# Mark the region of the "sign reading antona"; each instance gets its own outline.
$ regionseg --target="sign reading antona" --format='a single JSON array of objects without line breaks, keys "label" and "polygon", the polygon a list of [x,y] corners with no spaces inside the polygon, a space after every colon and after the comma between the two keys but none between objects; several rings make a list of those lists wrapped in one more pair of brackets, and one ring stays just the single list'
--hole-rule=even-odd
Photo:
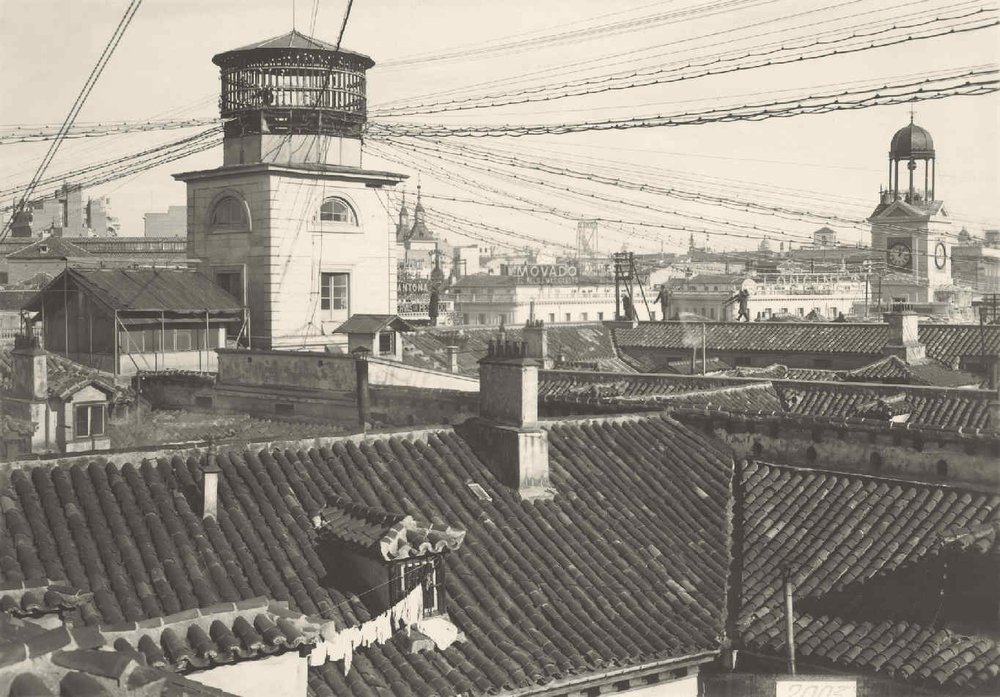
[{"label": "sign reading antona", "polygon": [[578,274],[578,269],[575,265],[567,264],[525,264],[523,265],[510,265],[503,267],[503,274],[527,281],[536,281],[540,282],[551,281],[560,281],[565,282],[575,279]]},{"label": "sign reading antona", "polygon": [[857,697],[857,685],[855,680],[811,678],[813,679],[779,679],[776,684],[775,697]]}]

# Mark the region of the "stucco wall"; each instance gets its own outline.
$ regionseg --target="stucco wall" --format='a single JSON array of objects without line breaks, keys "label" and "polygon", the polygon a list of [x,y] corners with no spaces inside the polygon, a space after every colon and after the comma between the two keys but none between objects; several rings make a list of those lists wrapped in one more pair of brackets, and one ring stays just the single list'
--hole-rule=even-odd
[{"label": "stucco wall", "polygon": [[476,378],[411,366],[396,362],[378,359],[369,359],[369,384],[374,385],[390,385],[402,387],[410,387],[436,389],[479,393],[479,380]]},{"label": "stucco wall", "polygon": [[259,351],[237,351],[219,350],[219,385],[245,385],[297,387],[315,390],[351,391],[356,389],[356,374],[353,357],[347,356],[307,352]]},{"label": "stucco wall", "polygon": [[[918,431],[890,430],[881,431],[830,427],[802,428],[792,424],[782,424],[776,431],[771,424],[750,430],[747,423],[716,423],[711,426],[712,433],[732,447],[736,455],[771,462],[938,482],[947,481],[995,488],[1000,485],[1000,469],[996,464],[1000,449],[997,441],[978,441],[954,439],[929,439]],[[709,422],[699,417],[697,421],[704,429]],[[945,471],[940,470],[940,463],[945,463]],[[690,417],[680,416],[682,420],[689,421]]]},{"label": "stucco wall", "polygon": [[[190,253],[212,269],[245,266],[253,345],[265,348],[315,348],[335,343],[330,336],[335,328],[353,313],[394,314],[396,307],[396,269],[394,235],[390,233],[390,220],[379,196],[384,195],[360,181],[338,181],[330,176],[322,177],[286,172],[262,171],[255,173],[232,173],[188,182],[188,224]],[[217,232],[210,230],[210,214],[215,202],[228,191],[246,200],[251,216],[250,231]],[[320,305],[320,274],[326,272],[350,273],[350,303],[345,311],[323,310]],[[358,226],[319,222],[318,213],[324,198],[338,195],[349,202],[357,214]]]},{"label": "stucco wall", "polygon": [[252,661],[244,661],[233,665],[221,666],[209,670],[190,673],[185,677],[240,697],[304,697],[307,693],[308,665],[308,656],[299,656],[298,652],[292,651],[280,655]]}]

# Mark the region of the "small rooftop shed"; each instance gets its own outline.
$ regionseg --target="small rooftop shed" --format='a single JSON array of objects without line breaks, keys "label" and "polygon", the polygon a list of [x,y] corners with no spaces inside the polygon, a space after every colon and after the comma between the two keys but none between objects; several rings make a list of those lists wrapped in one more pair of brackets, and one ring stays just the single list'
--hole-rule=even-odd
[{"label": "small rooftop shed", "polygon": [[214,372],[217,365],[216,348],[225,347],[228,327],[238,343],[249,343],[248,319],[244,305],[199,272],[179,269],[81,269],[67,268],[41,290],[24,308],[36,313],[34,321],[43,323],[46,349],[81,363],[121,376],[133,375],[140,370],[184,369]]}]

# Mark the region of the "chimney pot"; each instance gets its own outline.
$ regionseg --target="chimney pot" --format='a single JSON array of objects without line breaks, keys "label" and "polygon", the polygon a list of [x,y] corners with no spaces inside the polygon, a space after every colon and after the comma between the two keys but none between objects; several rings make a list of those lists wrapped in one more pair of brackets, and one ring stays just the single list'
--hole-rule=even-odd
[{"label": "chimney pot", "polygon": [[449,370],[450,373],[455,374],[459,374],[459,365],[458,360],[459,346],[450,345],[446,347]]}]

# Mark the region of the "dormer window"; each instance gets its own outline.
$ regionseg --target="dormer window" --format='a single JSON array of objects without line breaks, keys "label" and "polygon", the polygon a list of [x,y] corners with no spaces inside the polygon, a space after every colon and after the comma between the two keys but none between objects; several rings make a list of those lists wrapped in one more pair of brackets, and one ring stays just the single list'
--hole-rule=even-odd
[{"label": "dormer window", "polygon": [[358,593],[362,601],[374,615],[419,596],[422,603],[422,616],[427,617],[444,613],[446,604],[444,577],[446,555],[460,548],[465,535],[463,530],[421,522],[408,515],[396,514],[356,504],[338,496],[332,496],[328,506],[319,513],[314,521],[319,541],[317,551],[327,571],[329,581],[342,591]]},{"label": "dormer window", "polygon": [[353,208],[345,199],[338,197],[332,197],[326,199],[323,203],[320,210],[320,222],[338,223],[357,226],[357,217]]},{"label": "dormer window", "polygon": [[241,231],[249,229],[249,214],[245,202],[236,196],[230,194],[222,197],[215,204],[212,210],[210,221],[210,225],[213,230],[237,230]]}]

